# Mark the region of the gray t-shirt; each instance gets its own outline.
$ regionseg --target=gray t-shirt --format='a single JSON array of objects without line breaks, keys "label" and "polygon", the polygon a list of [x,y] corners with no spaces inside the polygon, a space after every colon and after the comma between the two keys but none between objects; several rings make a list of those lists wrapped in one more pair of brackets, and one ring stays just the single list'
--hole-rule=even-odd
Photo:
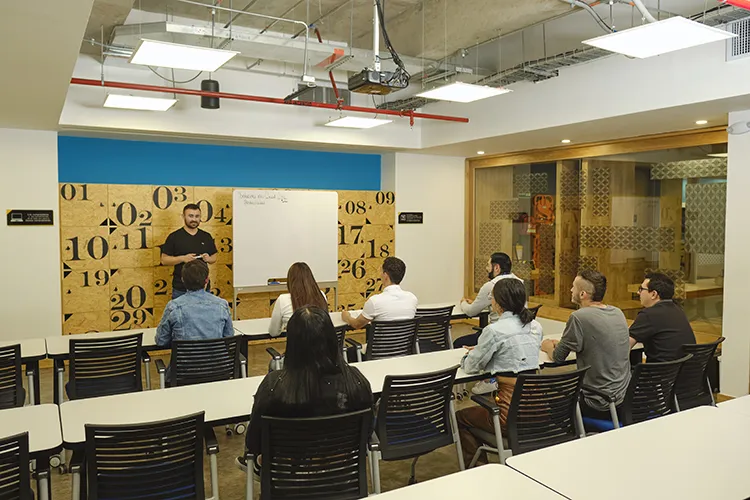
[{"label": "gray t-shirt", "polygon": [[[584,307],[572,313],[568,320],[562,337],[554,352],[554,360],[562,363],[571,351],[576,352],[577,368],[589,367],[584,378],[584,384],[605,392],[614,394],[617,406],[622,403],[630,380],[629,346],[629,332],[626,320],[621,310],[610,305],[604,308],[592,307]],[[584,389],[583,394],[585,402],[593,408],[603,411],[608,410],[608,401],[603,398]]]}]

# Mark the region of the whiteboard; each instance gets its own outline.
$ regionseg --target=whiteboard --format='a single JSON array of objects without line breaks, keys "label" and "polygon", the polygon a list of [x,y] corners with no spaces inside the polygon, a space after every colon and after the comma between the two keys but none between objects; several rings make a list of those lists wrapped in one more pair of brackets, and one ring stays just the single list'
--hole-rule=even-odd
[{"label": "whiteboard", "polygon": [[234,190],[233,195],[233,272],[235,288],[266,286],[271,278],[286,278],[289,267],[296,262],[307,262],[318,282],[336,282],[338,277],[338,193],[330,191],[282,190]]}]

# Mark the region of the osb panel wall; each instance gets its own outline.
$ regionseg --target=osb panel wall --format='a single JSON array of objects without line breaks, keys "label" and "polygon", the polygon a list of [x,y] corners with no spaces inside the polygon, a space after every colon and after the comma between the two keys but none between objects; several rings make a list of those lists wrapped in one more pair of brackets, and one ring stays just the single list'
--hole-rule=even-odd
[{"label": "osb panel wall", "polygon": [[[187,203],[198,203],[202,210],[201,228],[213,235],[218,251],[218,262],[210,266],[210,291],[231,303],[233,295],[232,188],[176,186],[78,184],[60,184],[63,334],[156,327],[171,296],[171,276],[174,268],[160,265],[160,246],[171,232],[182,227],[181,210]],[[381,290],[380,271],[384,258],[395,254],[395,195],[391,192],[357,191],[339,191],[339,308],[361,308],[368,297]],[[269,317],[278,292],[240,295],[237,314],[240,319]],[[330,305],[334,303],[333,290],[327,290]],[[272,235],[258,235],[260,244]]]}]

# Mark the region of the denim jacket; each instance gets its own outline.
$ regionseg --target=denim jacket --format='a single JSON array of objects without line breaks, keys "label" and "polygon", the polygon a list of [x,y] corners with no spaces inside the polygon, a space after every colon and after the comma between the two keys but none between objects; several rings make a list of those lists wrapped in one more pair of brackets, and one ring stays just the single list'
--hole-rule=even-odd
[{"label": "denim jacket", "polygon": [[156,342],[158,346],[169,347],[173,340],[196,340],[211,339],[234,336],[234,332],[229,307],[226,301],[203,290],[189,291],[184,295],[170,301],[166,307],[159,325],[157,329]]},{"label": "denim jacket", "polygon": [[497,321],[484,328],[479,338],[477,346],[466,354],[461,361],[461,367],[468,373],[475,373],[488,372],[493,374],[504,373],[517,373],[528,370],[536,370],[539,366],[539,355],[543,335],[541,325],[535,320],[526,325],[522,324],[519,317],[510,312],[504,312]]}]

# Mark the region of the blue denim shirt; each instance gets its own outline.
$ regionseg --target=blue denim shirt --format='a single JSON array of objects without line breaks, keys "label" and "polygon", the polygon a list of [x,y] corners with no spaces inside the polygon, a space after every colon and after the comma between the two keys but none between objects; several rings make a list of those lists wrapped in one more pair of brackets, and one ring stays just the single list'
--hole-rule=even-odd
[{"label": "blue denim shirt", "polygon": [[189,291],[184,295],[170,301],[166,307],[159,325],[157,329],[156,342],[158,346],[167,347],[171,345],[172,340],[196,340],[213,339],[233,336],[234,332],[228,302],[203,290],[197,291]]},{"label": "blue denim shirt", "polygon": [[468,373],[477,373],[488,372],[493,374],[504,373],[517,373],[527,370],[535,370],[539,368],[539,355],[543,334],[541,325],[535,320],[523,326],[518,316],[510,312],[504,312],[497,321],[484,328],[478,340],[477,346],[466,354],[461,361],[461,367]]}]

